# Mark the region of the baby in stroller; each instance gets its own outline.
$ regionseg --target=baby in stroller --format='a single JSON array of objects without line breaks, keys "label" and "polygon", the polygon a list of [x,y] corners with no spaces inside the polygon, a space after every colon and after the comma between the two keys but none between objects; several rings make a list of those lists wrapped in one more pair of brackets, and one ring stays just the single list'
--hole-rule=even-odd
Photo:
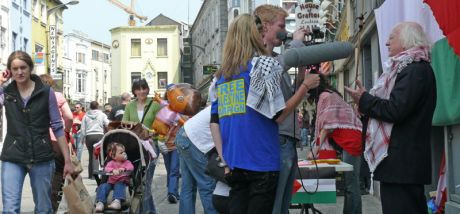
[{"label": "baby in stroller", "polygon": [[112,143],[108,145],[107,154],[111,160],[105,165],[104,171],[109,177],[107,182],[102,184],[98,187],[96,197],[96,202],[97,200],[95,211],[98,212],[102,212],[107,201],[107,197],[111,189],[113,189],[113,200],[108,207],[111,209],[117,210],[121,209],[121,202],[126,199],[125,192],[126,188],[130,181],[130,174],[134,167],[132,163],[128,159],[125,149],[124,145],[116,142],[112,142]]}]

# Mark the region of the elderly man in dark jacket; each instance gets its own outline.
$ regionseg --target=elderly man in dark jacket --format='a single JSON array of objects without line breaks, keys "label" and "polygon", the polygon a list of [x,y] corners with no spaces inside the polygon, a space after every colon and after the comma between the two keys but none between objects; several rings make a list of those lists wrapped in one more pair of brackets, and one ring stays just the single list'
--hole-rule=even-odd
[{"label": "elderly man in dark jacket", "polygon": [[370,92],[366,92],[358,80],[356,89],[345,88],[358,105],[361,113],[368,117],[367,125],[365,157],[371,170],[375,175],[375,179],[381,181],[381,197],[383,213],[427,213],[427,207],[424,192],[424,184],[431,184],[430,128],[436,103],[436,86],[434,73],[430,65],[429,43],[420,25],[412,22],[404,22],[397,25],[393,30],[386,45],[388,46],[390,59],[384,64],[384,71]]}]

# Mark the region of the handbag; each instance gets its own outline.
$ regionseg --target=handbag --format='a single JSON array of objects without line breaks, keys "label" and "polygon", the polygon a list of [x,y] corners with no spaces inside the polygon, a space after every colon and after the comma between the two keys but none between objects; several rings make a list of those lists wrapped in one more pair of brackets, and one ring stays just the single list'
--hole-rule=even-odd
[{"label": "handbag", "polygon": [[145,108],[143,116],[140,122],[134,122],[122,121],[120,125],[122,127],[121,128],[129,130],[133,132],[142,140],[146,140],[150,139],[151,135],[147,127],[144,126],[143,123],[145,117],[148,112],[153,101],[151,100],[147,106]]},{"label": "handbag", "polygon": [[75,180],[70,176],[66,176],[65,180],[65,184],[63,188],[63,199],[67,201],[68,210],[70,214],[92,214],[94,205],[92,199],[84,185],[81,176],[78,176]]},{"label": "handbag", "polygon": [[206,167],[205,173],[210,176],[221,182],[228,184],[227,180],[225,178],[225,167],[223,167],[219,156],[217,151],[215,147],[209,151],[206,155],[208,160]]}]

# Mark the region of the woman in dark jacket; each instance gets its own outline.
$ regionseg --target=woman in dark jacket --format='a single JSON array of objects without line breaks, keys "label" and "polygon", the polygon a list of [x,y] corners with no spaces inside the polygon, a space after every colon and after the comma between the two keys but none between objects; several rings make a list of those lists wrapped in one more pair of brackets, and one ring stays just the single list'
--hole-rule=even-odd
[{"label": "woman in dark jacket", "polygon": [[66,175],[73,172],[68,149],[64,135],[64,127],[60,115],[54,92],[50,87],[43,84],[38,76],[31,74],[33,67],[33,61],[27,53],[22,51],[15,51],[9,57],[7,63],[7,71],[0,75],[0,84],[2,85],[12,77],[12,81],[7,87],[0,87],[0,104],[5,106],[5,110],[7,121],[7,132],[0,158],[2,161],[1,170],[3,213],[20,213],[22,191],[25,175],[29,174],[35,206],[34,213],[52,213],[51,196],[51,182],[55,168],[53,147],[50,139],[49,128],[51,127],[64,157],[65,162],[63,175]]}]

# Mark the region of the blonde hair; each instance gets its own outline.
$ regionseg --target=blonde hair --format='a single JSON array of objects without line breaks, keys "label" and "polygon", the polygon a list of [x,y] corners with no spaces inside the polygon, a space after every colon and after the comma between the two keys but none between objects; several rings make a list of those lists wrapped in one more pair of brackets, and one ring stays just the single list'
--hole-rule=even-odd
[{"label": "blonde hair", "polygon": [[242,14],[235,19],[230,25],[224,45],[222,57],[222,68],[216,73],[216,77],[219,78],[223,75],[226,80],[230,79],[234,75],[238,75],[241,68],[247,69],[247,63],[255,54],[260,55],[269,55],[263,44],[262,37],[256,26],[255,19],[252,15],[246,14]]},{"label": "blonde hair", "polygon": [[41,74],[40,77],[42,82],[46,85],[52,87],[54,87],[55,82],[54,81],[54,80],[51,75],[47,74]]},{"label": "blonde hair", "polygon": [[288,12],[282,8],[275,5],[265,4],[260,6],[259,6],[254,10],[253,14],[258,17],[259,17],[262,22],[266,22],[271,24],[278,18],[285,18],[289,16]]}]

